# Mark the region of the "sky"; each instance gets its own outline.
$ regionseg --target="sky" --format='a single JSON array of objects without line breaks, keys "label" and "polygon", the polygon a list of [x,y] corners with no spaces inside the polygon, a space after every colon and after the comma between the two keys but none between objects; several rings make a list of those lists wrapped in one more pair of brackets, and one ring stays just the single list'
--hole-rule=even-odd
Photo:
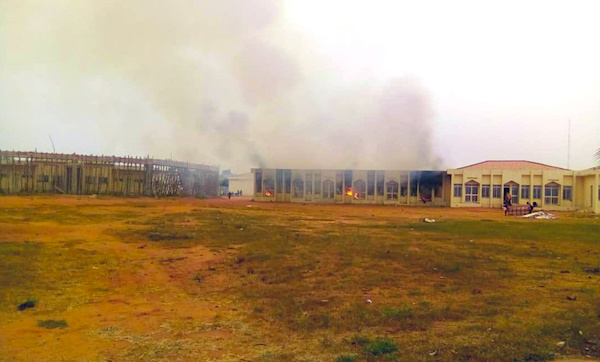
[{"label": "sky", "polygon": [[[432,169],[454,168],[489,159],[523,159],[580,170],[595,165],[594,153],[600,146],[600,46],[599,1],[370,1],[256,0],[104,1],[82,0],[22,1],[0,0],[0,149],[52,152],[51,136],[57,152],[70,153],[147,156],[213,164],[242,173],[252,167]],[[569,119],[571,123],[570,163],[568,159]]]}]

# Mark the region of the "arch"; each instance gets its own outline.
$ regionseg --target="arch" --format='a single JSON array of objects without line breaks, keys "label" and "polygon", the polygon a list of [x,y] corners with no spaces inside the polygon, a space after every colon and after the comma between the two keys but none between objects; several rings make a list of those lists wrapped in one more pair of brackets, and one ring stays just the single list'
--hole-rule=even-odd
[{"label": "arch", "polygon": [[479,201],[479,183],[473,180],[471,180],[466,183],[465,184],[465,202],[474,203],[478,203]]},{"label": "arch", "polygon": [[359,179],[354,182],[353,190],[354,198],[359,199],[365,199],[366,185],[364,181],[360,179]]},{"label": "arch", "polygon": [[327,179],[323,181],[322,186],[322,198],[325,199],[333,199],[334,197],[334,183],[331,179]]},{"label": "arch", "polygon": [[397,181],[391,180],[386,183],[386,188],[387,200],[398,200],[398,191],[399,185]]},{"label": "arch", "polygon": [[296,178],[292,183],[292,188],[293,192],[292,197],[297,198],[303,198],[304,196],[304,181],[300,178]]},{"label": "arch", "polygon": [[268,178],[263,181],[263,188],[264,196],[269,197],[274,197],[275,195],[275,183],[273,179],[272,178]]}]

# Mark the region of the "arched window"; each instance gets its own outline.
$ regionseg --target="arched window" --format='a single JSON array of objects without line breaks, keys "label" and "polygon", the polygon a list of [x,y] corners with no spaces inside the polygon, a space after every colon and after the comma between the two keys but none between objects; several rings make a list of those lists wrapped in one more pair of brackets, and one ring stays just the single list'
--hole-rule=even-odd
[{"label": "arched window", "polygon": [[333,199],[334,197],[334,183],[332,180],[326,179],[328,180],[323,181],[322,188],[322,195],[323,199]]},{"label": "arched window", "polygon": [[354,182],[353,192],[354,196],[354,198],[359,199],[364,199],[365,197],[366,185],[364,181],[359,179]]},{"label": "arched window", "polygon": [[390,200],[398,200],[398,189],[399,185],[398,182],[394,181],[389,181],[386,183],[387,199]]},{"label": "arched window", "polygon": [[275,194],[274,189],[275,184],[273,179],[269,178],[264,180],[264,184],[263,188],[264,192],[264,196],[270,197],[274,197]]},{"label": "arched window", "polygon": [[558,204],[558,198],[560,185],[556,182],[552,182],[545,185],[545,198],[544,200],[545,204],[549,204],[556,205]]},{"label": "arched window", "polygon": [[302,179],[298,178],[292,182],[293,196],[295,198],[303,198],[304,196],[304,182]]},{"label": "arched window", "polygon": [[478,202],[478,196],[479,184],[472,180],[465,184],[465,202],[469,202],[476,203]]}]

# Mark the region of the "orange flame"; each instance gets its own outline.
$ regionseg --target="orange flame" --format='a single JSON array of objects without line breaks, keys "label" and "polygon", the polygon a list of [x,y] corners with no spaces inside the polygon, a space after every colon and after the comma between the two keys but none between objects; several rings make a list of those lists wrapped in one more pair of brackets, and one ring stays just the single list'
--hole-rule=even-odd
[{"label": "orange flame", "polygon": [[353,194],[352,190],[353,189],[349,188],[346,193],[348,196],[352,196]]},{"label": "orange flame", "polygon": [[266,191],[265,194],[265,196],[269,197],[273,194],[269,191]]},{"label": "orange flame", "polygon": [[356,199],[359,199],[360,197],[359,193],[357,191],[354,195],[355,200]]}]

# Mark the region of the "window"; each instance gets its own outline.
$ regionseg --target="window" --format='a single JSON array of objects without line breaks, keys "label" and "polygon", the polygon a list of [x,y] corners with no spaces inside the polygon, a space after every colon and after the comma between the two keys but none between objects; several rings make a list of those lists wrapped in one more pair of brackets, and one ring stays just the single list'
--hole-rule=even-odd
[{"label": "window", "polygon": [[284,169],[284,182],[285,192],[286,194],[290,194],[291,190],[291,171],[290,169],[286,169],[285,171]]},{"label": "window", "polygon": [[470,181],[465,184],[465,202],[469,202],[476,203],[478,202],[478,192],[479,186],[478,182]]},{"label": "window", "polygon": [[95,177],[91,176],[86,176],[86,184],[94,184],[95,182]]},{"label": "window", "polygon": [[572,186],[563,186],[563,200],[572,200]]},{"label": "window", "polygon": [[598,192],[598,199],[600,202],[600,187],[599,185]]},{"label": "window", "polygon": [[368,171],[367,174],[367,194],[368,196],[372,196],[374,195],[375,183],[375,172],[373,171]]},{"label": "window", "polygon": [[524,199],[529,199],[530,197],[530,186],[528,185],[525,185],[521,186],[521,198]]},{"label": "window", "polygon": [[312,174],[306,174],[305,178],[306,184],[306,194],[308,195],[312,195]]},{"label": "window", "polygon": [[38,182],[45,182],[43,183],[49,182],[49,175],[39,175],[38,178]]},{"label": "window", "polygon": [[493,191],[492,189],[493,194],[493,198],[502,198],[502,189],[501,185],[493,185]]},{"label": "window", "polygon": [[403,183],[400,187],[400,196],[406,197],[407,196],[408,188],[406,183]]},{"label": "window", "polygon": [[333,199],[334,197],[334,183],[333,181],[329,179],[324,181],[322,186],[323,186],[322,190],[323,194],[322,197],[325,199]]},{"label": "window", "polygon": [[315,195],[317,195],[321,194],[321,175],[319,174],[315,174],[314,177],[314,191]]},{"label": "window", "polygon": [[[454,184],[454,197],[462,197],[462,184]],[[411,196],[412,194],[412,188],[411,190]]]},{"label": "window", "polygon": [[261,169],[257,169],[256,171],[255,169],[255,192],[258,193],[262,193],[262,171]]},{"label": "window", "polygon": [[542,187],[541,185],[535,185],[537,186],[533,186],[533,199],[541,199]]},{"label": "window", "polygon": [[390,200],[398,200],[398,188],[399,186],[398,182],[394,181],[389,181],[386,183],[387,195],[387,199]]},{"label": "window", "polygon": [[302,198],[304,195],[304,182],[302,179],[298,178],[293,181],[293,197],[296,198]]},{"label": "window", "polygon": [[275,192],[278,193],[282,193],[284,192],[283,187],[283,180],[284,178],[282,169],[277,169],[276,172],[276,188]]},{"label": "window", "polygon": [[98,182],[100,185],[104,184],[108,184],[108,177],[98,177]]},{"label": "window", "polygon": [[413,181],[410,185],[410,196],[417,196],[417,182]]},{"label": "window", "polygon": [[559,185],[555,183],[551,183],[546,185],[545,190],[545,197],[544,201],[546,204],[550,204],[554,205],[558,204]]},{"label": "window", "polygon": [[337,173],[336,176],[336,183],[335,187],[336,191],[336,195],[342,195],[343,183],[342,173]]},{"label": "window", "polygon": [[355,199],[364,199],[365,197],[365,190],[366,186],[364,181],[359,179],[360,180],[355,181],[354,184],[353,190],[354,194]]},{"label": "window", "polygon": [[483,186],[482,184],[482,198],[490,198],[490,186],[492,186],[488,184],[484,184]]},{"label": "window", "polygon": [[352,187],[352,183],[353,175],[352,170],[345,170],[344,173],[344,185],[346,189],[345,192],[350,195],[352,195],[353,194],[351,189]]},{"label": "window", "polygon": [[377,196],[383,196],[384,194],[384,175],[380,173],[381,174],[377,174],[377,183],[376,181]]},{"label": "window", "polygon": [[270,178],[264,180],[264,196],[271,197],[273,197],[275,192],[274,188],[275,186],[274,180]]}]

